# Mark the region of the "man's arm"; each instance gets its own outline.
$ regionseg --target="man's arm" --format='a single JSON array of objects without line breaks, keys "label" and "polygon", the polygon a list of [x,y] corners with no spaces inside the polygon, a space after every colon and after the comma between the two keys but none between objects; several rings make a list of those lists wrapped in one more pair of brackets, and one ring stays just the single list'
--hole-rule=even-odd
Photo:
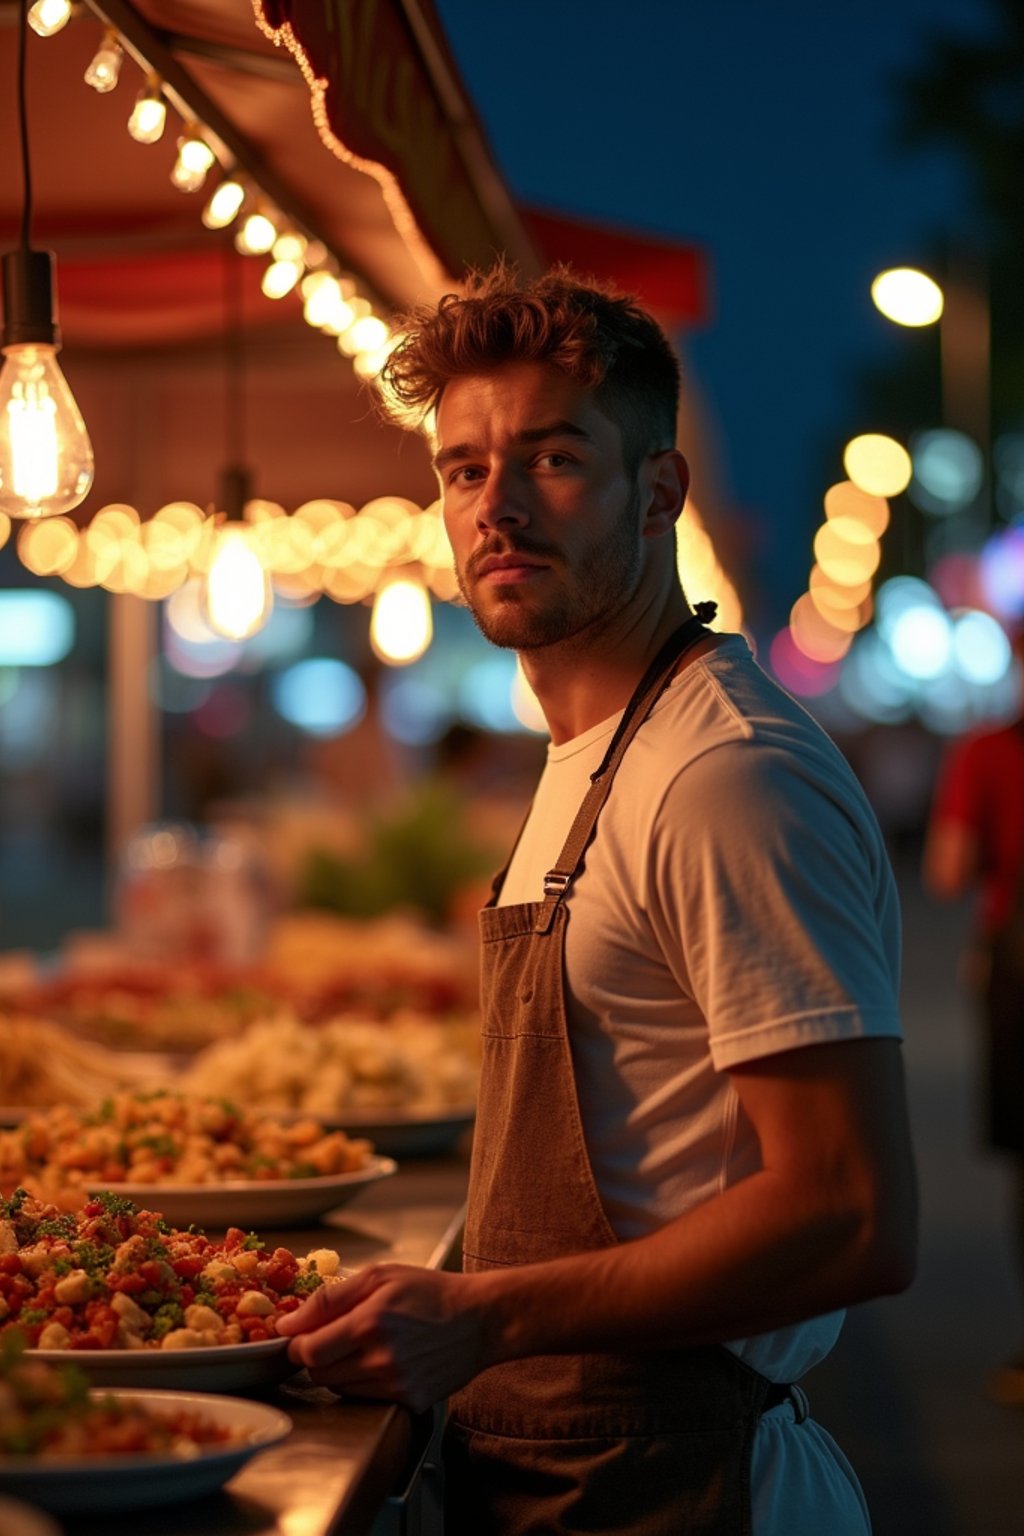
[{"label": "man's arm", "polygon": [[317,1381],[357,1395],[395,1399],[418,1409],[443,1397],[492,1364],[536,1354],[695,1346],[763,1332],[906,1286],[912,1279],[916,1241],[916,1196],[899,1045],[891,1040],[861,1040],[805,1047],[733,1069],[731,1079],[760,1140],[763,1166],[757,1173],[644,1238],[567,1259],[466,1275],[437,1274],[396,1265],[373,1266],[342,1285],[319,1290],[280,1326],[294,1337],[291,1359],[312,1369]]}]

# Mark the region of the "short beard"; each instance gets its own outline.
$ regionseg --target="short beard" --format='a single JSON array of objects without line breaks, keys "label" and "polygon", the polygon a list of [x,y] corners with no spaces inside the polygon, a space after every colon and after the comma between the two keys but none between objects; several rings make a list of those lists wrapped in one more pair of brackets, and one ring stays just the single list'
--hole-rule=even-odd
[{"label": "short beard", "polygon": [[[573,583],[561,601],[545,608],[533,607],[516,585],[510,584],[497,611],[482,613],[475,607],[461,571],[456,573],[461,596],[483,636],[498,648],[529,652],[565,643],[604,625],[624,608],[637,588],[643,562],[637,535],[636,521],[640,497],[638,487],[634,485],[626,505],[608,537],[590,550],[588,559],[573,573]],[[534,546],[509,541],[507,552],[542,552]]]}]

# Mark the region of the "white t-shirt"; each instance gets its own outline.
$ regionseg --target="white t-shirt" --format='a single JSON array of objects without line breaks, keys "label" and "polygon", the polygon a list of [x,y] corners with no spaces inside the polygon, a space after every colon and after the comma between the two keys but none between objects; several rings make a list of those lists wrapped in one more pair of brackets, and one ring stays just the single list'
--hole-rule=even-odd
[{"label": "white t-shirt", "polygon": [[[804,710],[760,671],[741,636],[729,636],[712,652],[687,664],[666,690],[624,756],[580,873],[567,895],[566,998],[575,1076],[588,1153],[608,1219],[620,1239],[639,1237],[745,1178],[760,1165],[758,1141],[725,1068],[809,1043],[901,1034],[898,1010],[900,927],[895,885],[880,830],[857,780],[836,747]],[[788,1406],[763,1417],[754,1452],[755,1536],[800,1536],[799,1512],[808,1497],[797,1464],[816,1477],[814,1498],[839,1494],[833,1525],[815,1508],[815,1528],[841,1535],[868,1529],[855,1478],[824,1432],[808,1421],[781,1465],[780,1419],[793,1423]],[[502,905],[541,899],[543,884],[618,722],[618,714],[569,742],[553,746],[499,899]],[[729,1344],[743,1360],[775,1381],[795,1380],[828,1354],[842,1326],[840,1312]],[[782,1487],[787,1508],[765,1514]]]}]

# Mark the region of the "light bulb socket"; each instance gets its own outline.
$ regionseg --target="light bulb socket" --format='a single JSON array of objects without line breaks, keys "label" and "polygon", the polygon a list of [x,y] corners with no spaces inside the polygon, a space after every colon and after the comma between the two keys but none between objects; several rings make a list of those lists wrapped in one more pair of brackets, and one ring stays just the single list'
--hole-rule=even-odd
[{"label": "light bulb socket", "polygon": [[227,465],[221,472],[219,480],[219,501],[228,522],[245,522],[245,505],[251,497],[252,477],[249,470],[243,465]]},{"label": "light bulb socket", "polygon": [[0,344],[3,348],[23,344],[41,344],[60,348],[61,340],[57,314],[56,291],[56,258],[53,252],[21,248],[4,254],[2,260],[2,282],[4,319]]}]

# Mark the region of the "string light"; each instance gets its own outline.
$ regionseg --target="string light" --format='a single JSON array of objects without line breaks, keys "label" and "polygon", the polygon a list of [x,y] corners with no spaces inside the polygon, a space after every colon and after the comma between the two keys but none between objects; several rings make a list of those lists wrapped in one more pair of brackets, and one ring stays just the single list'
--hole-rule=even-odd
[{"label": "string light", "polygon": [[236,176],[230,176],[219,184],[209,199],[201,216],[203,225],[210,229],[219,229],[227,227],[236,217],[245,201],[246,191],[244,183]]},{"label": "string light", "polygon": [[101,94],[109,93],[117,86],[124,55],[115,31],[111,29],[106,29],[101,44],[87,68],[84,77],[85,83]]},{"label": "string light", "polygon": [[294,289],[302,276],[303,270],[301,262],[297,261],[279,259],[272,262],[264,272],[261,282],[261,289],[266,297],[276,300],[283,298]]},{"label": "string light", "polygon": [[271,250],[277,238],[278,232],[275,224],[264,209],[257,208],[247,216],[235,239],[235,247],[242,255],[265,254]]},{"label": "string light", "polygon": [[185,133],[178,141],[178,156],[171,174],[172,183],[180,190],[191,193],[200,190],[205,182],[206,176],[216,159],[213,151],[201,136],[195,124],[187,126]]},{"label": "string light", "polygon": [[128,122],[128,132],[136,142],[149,145],[158,142],[164,133],[167,109],[158,77],[150,76],[146,86],[139,93]]},{"label": "string light", "polygon": [[72,11],[70,0],[35,0],[28,13],[28,23],[39,36],[46,38],[58,33],[69,21]]}]

